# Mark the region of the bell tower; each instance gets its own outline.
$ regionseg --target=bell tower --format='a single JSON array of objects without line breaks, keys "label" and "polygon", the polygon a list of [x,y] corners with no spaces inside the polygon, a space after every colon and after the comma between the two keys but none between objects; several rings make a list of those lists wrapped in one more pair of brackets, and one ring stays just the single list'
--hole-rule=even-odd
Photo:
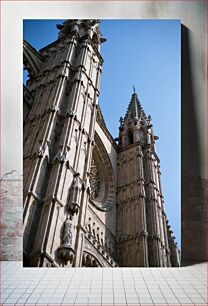
[{"label": "bell tower", "polygon": [[94,144],[95,125],[98,103],[101,69],[103,60],[99,52],[101,43],[105,41],[100,32],[98,20],[68,20],[56,27],[60,30],[58,39],[38,52],[24,41],[24,64],[28,69],[30,77],[24,90],[24,228],[24,266],[68,266],[81,265],[81,250],[85,222],[86,206],[89,196],[89,181],[91,157]]},{"label": "bell tower", "polygon": [[170,251],[168,243],[167,224],[164,209],[164,202],[162,194],[160,176],[160,162],[155,150],[155,140],[158,139],[154,134],[150,116],[146,116],[134,88],[128,108],[124,118],[120,117],[119,138],[118,169],[117,192],[117,254],[119,266],[171,266],[170,257]]}]

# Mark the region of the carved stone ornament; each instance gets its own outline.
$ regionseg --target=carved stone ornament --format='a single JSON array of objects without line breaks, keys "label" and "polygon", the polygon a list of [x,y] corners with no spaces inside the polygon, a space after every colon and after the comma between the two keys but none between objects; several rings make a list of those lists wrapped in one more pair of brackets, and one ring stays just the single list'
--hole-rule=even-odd
[{"label": "carved stone ornament", "polygon": [[40,265],[41,260],[40,256],[35,256],[37,257],[33,256],[30,262],[30,266],[33,267],[39,267]]},{"label": "carved stone ornament", "polygon": [[115,191],[113,171],[111,163],[102,141],[95,132],[95,145],[93,148],[93,152],[91,161],[91,165],[89,173],[90,193],[89,201],[91,205],[92,205],[97,209],[104,212],[109,211],[113,206],[113,200],[115,196]]},{"label": "carved stone ornament", "polygon": [[71,223],[72,217],[70,219],[68,216],[64,223],[64,227],[63,240],[63,244],[66,245],[70,245],[71,247],[72,243],[72,237],[73,239],[72,230],[72,221]]},{"label": "carved stone ornament", "polygon": [[100,189],[103,189],[105,184],[104,180],[101,176],[99,168],[96,161],[93,159],[92,159],[90,171],[89,181],[90,185],[90,203],[98,209],[98,210],[103,211],[107,211],[112,208],[112,203],[109,202],[111,201],[103,201],[99,199],[103,190]]},{"label": "carved stone ornament", "polygon": [[90,177],[89,179],[91,191],[91,199],[93,200],[97,198],[99,194],[101,182],[100,183],[100,178],[99,171],[97,167],[94,159],[92,159],[90,173]]},{"label": "carved stone ornament", "polygon": [[53,163],[56,160],[60,161],[62,163],[67,162],[69,159],[69,152],[70,148],[68,146],[64,149],[64,151],[62,147],[60,147],[57,153],[54,158]]},{"label": "carved stone ornament", "polygon": [[82,267],[102,267],[101,263],[98,260],[95,256],[89,253],[85,252],[83,252],[82,259]]},{"label": "carved stone ornament", "polygon": [[79,177],[80,174],[78,173],[77,172],[74,176],[74,180],[71,187],[69,195],[69,198],[67,206],[68,210],[71,214],[73,217],[73,215],[78,213],[80,204],[80,197],[82,188],[82,184]]},{"label": "carved stone ornament", "polygon": [[53,262],[51,262],[47,259],[45,258],[43,261],[43,265],[41,266],[46,267],[53,267],[55,266],[51,263]]},{"label": "carved stone ornament", "polygon": [[45,149],[42,145],[40,140],[39,145],[35,153],[36,153],[38,157],[43,157],[45,150]]},{"label": "carved stone ornament", "polygon": [[72,221],[71,223],[72,217],[67,217],[64,223],[63,234],[62,240],[62,244],[58,249],[58,255],[61,260],[63,260],[64,264],[66,265],[68,261],[73,262],[75,252],[74,251],[72,247],[72,240],[73,236],[72,231]]},{"label": "carved stone ornament", "polygon": [[58,249],[58,257],[63,261],[65,265],[69,262],[72,263],[74,259],[75,251],[70,247],[72,246],[65,245],[61,245]]}]

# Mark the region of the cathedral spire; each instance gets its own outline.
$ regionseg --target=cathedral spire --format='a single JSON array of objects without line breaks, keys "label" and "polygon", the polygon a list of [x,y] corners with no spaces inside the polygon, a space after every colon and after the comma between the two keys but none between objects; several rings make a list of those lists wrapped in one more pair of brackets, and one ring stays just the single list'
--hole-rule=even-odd
[{"label": "cathedral spire", "polygon": [[135,86],[133,84],[133,89],[134,95],[136,93]]},{"label": "cathedral spire", "polygon": [[146,115],[142,107],[138,98],[138,96],[135,89],[135,87],[133,84],[133,94],[132,94],[130,102],[128,106],[126,114],[124,119],[129,117],[133,118],[137,118],[137,119],[141,117],[142,114],[146,119]]}]

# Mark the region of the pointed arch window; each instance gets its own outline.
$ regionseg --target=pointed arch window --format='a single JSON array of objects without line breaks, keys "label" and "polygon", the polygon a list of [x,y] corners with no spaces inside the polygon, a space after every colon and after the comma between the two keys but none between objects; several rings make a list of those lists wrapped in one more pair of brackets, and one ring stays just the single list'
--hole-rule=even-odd
[{"label": "pointed arch window", "polygon": [[129,130],[127,134],[128,140],[128,144],[133,144],[134,142],[133,131],[131,130]]}]

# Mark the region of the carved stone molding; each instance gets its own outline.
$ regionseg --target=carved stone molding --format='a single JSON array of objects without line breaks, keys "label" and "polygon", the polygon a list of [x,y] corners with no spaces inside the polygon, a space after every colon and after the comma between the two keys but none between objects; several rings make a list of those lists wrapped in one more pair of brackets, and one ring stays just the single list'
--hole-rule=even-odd
[{"label": "carved stone molding", "polygon": [[115,195],[115,187],[113,171],[111,163],[107,153],[101,140],[97,134],[95,134],[95,145],[93,150],[93,154],[91,167],[90,174],[90,187],[91,191],[90,198],[90,203],[99,210],[103,211],[107,211],[111,209],[113,204],[113,200]]}]

